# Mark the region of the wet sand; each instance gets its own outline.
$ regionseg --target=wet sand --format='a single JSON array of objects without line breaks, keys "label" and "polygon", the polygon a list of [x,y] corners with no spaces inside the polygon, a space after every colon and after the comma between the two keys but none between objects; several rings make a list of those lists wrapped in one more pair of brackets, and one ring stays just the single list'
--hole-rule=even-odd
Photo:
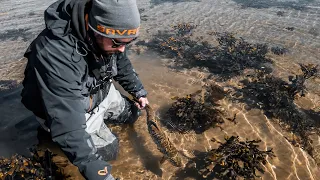
[{"label": "wet sand", "polygon": [[[201,1],[157,0],[142,0],[138,2],[141,13],[142,24],[140,41],[147,42],[155,38],[159,31],[171,31],[170,26],[178,23],[189,22],[198,26],[192,33],[192,39],[201,39],[212,43],[216,43],[215,37],[208,34],[213,31],[222,32],[226,31],[233,32],[250,42],[257,43],[267,43],[271,46],[280,46],[288,49],[289,53],[279,56],[269,55],[275,62],[273,74],[278,77],[285,78],[298,72],[299,68],[298,62],[320,64],[320,1],[316,0],[280,1],[275,0],[269,1],[224,0],[220,1],[205,0]],[[0,50],[4,53],[0,54],[0,91],[1,119],[0,156],[8,156],[15,152],[25,154],[31,145],[37,143],[36,134],[37,123],[33,119],[32,115],[21,105],[19,94],[22,87],[18,85],[23,77],[24,60],[21,56],[30,42],[43,27],[43,11],[52,1],[13,1],[6,0],[1,2],[0,15]],[[209,140],[213,137],[223,142],[224,135],[238,135],[242,140],[258,138],[262,140],[261,150],[273,148],[276,157],[268,160],[262,179],[304,179],[317,180],[320,176],[320,172],[313,159],[299,147],[295,147],[284,137],[290,137],[290,133],[282,130],[274,121],[270,121],[259,109],[253,109],[248,111],[245,104],[224,102],[226,108],[231,112],[237,112],[237,118],[238,124],[227,122],[223,125],[223,132],[218,128],[210,129],[202,134],[191,133],[183,135],[165,131],[180,151],[200,157],[207,151],[218,146]],[[123,179],[201,179],[194,169],[189,167],[179,169],[166,162],[161,167],[158,163],[161,156],[149,136],[145,122],[145,115],[135,124],[134,129],[127,127],[112,127],[113,131],[119,136],[121,149],[117,161],[111,162],[113,166],[112,174]],[[148,50],[146,46],[134,45],[130,57],[149,94],[149,99],[152,106],[161,118],[172,102],[171,96],[183,96],[201,88],[202,80],[209,74],[196,68],[179,70],[169,68],[168,64],[174,63],[172,58],[166,58],[161,54]],[[320,118],[320,79],[315,79],[306,83],[308,91],[306,97],[298,99],[295,103],[303,109],[311,109],[315,111],[314,119]],[[314,146],[320,146],[320,136],[313,136]],[[237,82],[238,77],[237,77],[224,83]],[[237,83],[232,84],[238,87]]]},{"label": "wet sand", "polygon": [[[282,130],[277,124],[272,122],[258,109],[247,111],[244,104],[236,104],[225,101],[224,103],[229,112],[237,113],[237,125],[227,122],[222,125],[223,131],[218,128],[210,129],[201,134],[190,133],[183,135],[166,131],[167,134],[180,151],[197,156],[201,156],[205,152],[213,148],[217,148],[217,144],[210,141],[213,138],[223,142],[225,136],[239,136],[242,140],[249,139],[262,139],[260,150],[266,150],[272,148],[275,153],[276,157],[268,160],[266,167],[266,173],[262,175],[263,179],[317,179],[319,171],[313,160],[300,148],[294,146],[284,137],[291,137],[289,133]],[[116,162],[112,162],[114,174],[125,179],[152,179],[156,178],[163,179],[201,179],[201,176],[197,175],[192,168],[180,169],[172,166],[168,161],[160,167],[157,163],[161,157],[147,132],[145,121],[145,115],[137,123],[134,129],[117,127],[112,129],[120,136],[121,141],[121,150],[119,158]],[[178,73],[160,65],[159,61],[166,63],[166,60],[161,59],[151,52],[146,55],[133,55],[131,56],[137,70],[150,93],[149,96],[150,102],[154,108],[158,110],[158,115],[163,122],[163,115],[174,100],[169,99],[174,96],[182,96],[195,91],[201,89],[201,78],[205,77],[205,73],[200,73],[196,71],[187,71]],[[311,101],[305,99],[305,104],[311,104]],[[126,167],[130,168],[129,172]]]}]

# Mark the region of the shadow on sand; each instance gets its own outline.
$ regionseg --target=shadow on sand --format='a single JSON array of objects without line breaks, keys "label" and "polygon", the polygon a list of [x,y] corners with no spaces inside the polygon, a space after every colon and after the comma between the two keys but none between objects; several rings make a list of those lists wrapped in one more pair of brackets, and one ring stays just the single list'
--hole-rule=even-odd
[{"label": "shadow on sand", "polygon": [[225,176],[223,177],[219,177],[218,179],[218,173],[221,169],[221,166],[217,165],[216,164],[212,170],[213,171],[208,172],[207,167],[207,163],[205,160],[208,156],[209,153],[207,152],[194,151],[194,153],[195,157],[191,159],[187,163],[185,168],[177,171],[174,175],[175,178],[180,179],[186,179],[190,178],[199,180],[203,180],[222,179],[230,179],[230,177]]},{"label": "shadow on sand", "polygon": [[158,176],[162,177],[162,173],[163,173],[160,167],[159,163],[155,163],[155,160],[158,159],[158,158],[154,156],[152,152],[145,147],[144,145],[146,142],[141,134],[140,136],[135,129],[134,125],[127,125],[125,128],[126,132],[128,133],[128,137],[130,141],[133,148],[137,154],[138,155],[140,156],[143,164],[145,168],[153,173]]}]

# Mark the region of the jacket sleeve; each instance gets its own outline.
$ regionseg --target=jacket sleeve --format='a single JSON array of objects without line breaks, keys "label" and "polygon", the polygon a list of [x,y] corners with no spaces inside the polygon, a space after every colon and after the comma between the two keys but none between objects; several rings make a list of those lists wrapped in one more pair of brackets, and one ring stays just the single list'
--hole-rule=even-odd
[{"label": "jacket sleeve", "polygon": [[114,78],[125,90],[131,94],[136,96],[138,98],[147,96],[147,92],[144,88],[141,81],[138,76],[131,63],[131,62],[127,56],[127,47],[125,51],[125,52],[120,54],[118,57],[117,62],[117,74]]},{"label": "jacket sleeve", "polygon": [[32,52],[29,58],[34,58],[34,70],[36,75],[36,79],[46,111],[47,121],[50,128],[53,141],[58,143],[71,162],[78,167],[81,173],[88,179],[92,179],[96,180],[103,179],[113,179],[111,174],[107,173],[104,176],[98,175],[98,171],[107,168],[110,173],[111,167],[108,163],[102,160],[96,152],[90,135],[85,130],[86,126],[85,111],[85,105],[81,102],[82,98],[81,91],[81,81],[84,71],[77,63],[81,63],[82,61],[74,62],[72,55],[73,48],[67,42],[57,39],[49,39],[48,37],[44,37],[40,43],[45,44],[35,52]]}]

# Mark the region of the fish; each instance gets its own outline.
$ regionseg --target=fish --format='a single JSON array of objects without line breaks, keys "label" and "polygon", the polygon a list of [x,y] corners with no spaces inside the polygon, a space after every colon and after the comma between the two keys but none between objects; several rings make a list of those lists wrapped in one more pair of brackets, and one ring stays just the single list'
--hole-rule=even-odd
[{"label": "fish", "polygon": [[162,164],[167,160],[173,165],[177,167],[182,167],[183,165],[181,156],[176,148],[170,140],[165,134],[161,128],[159,122],[155,116],[155,114],[152,108],[148,105],[146,105],[145,109],[147,113],[147,123],[148,131],[155,144],[157,145],[157,148],[163,155],[162,159],[160,160],[160,164]]},{"label": "fish", "polygon": [[[153,108],[148,104],[147,104],[144,109],[146,110],[147,116],[147,123],[148,131],[153,141],[156,145],[158,150],[163,154],[163,156],[160,161],[160,165],[161,164],[168,160],[171,164],[177,167],[183,167],[182,158],[179,152],[170,140],[165,134],[160,125],[160,123],[156,117]],[[128,98],[135,102],[140,102],[134,96],[132,96]]]}]

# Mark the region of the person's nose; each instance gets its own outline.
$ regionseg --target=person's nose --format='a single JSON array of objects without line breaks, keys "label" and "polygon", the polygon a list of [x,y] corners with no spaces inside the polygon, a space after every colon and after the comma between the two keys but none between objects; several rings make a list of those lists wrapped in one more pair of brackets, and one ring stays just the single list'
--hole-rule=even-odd
[{"label": "person's nose", "polygon": [[125,45],[123,45],[117,48],[117,50],[121,52],[124,52],[125,50]]}]

